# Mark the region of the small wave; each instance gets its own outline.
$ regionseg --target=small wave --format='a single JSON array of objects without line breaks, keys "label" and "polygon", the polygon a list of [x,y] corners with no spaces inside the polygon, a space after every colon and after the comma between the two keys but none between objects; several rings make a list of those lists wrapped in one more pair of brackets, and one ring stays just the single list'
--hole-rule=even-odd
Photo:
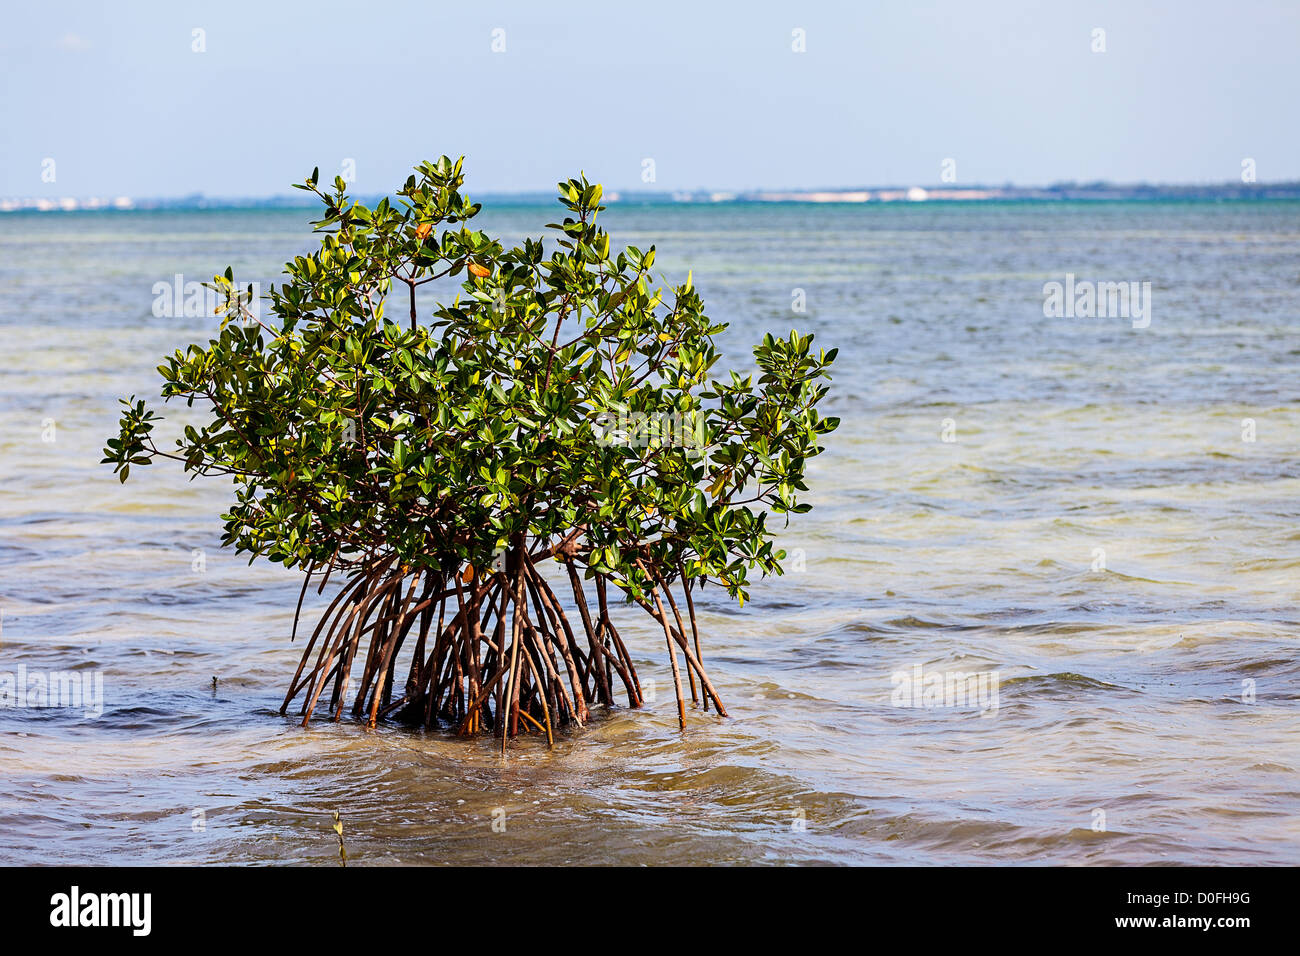
[{"label": "small wave", "polygon": [[1015,689],[1018,693],[1055,692],[1067,692],[1085,690],[1115,691],[1137,693],[1133,689],[1074,672],[1061,672],[1045,675],[1030,675],[1000,680],[1000,689]]}]

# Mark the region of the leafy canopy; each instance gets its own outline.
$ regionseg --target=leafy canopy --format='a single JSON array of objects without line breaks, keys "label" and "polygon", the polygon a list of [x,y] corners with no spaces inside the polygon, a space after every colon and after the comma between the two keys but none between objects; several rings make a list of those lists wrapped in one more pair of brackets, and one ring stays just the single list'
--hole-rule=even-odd
[{"label": "leafy canopy", "polygon": [[[463,161],[444,158],[418,166],[396,197],[370,208],[349,200],[341,178],[328,191],[318,186],[318,170],[299,187],[317,194],[325,206],[320,249],[286,264],[287,281],[269,291],[269,320],[254,317],[251,288],[239,289],[230,269],[215,279],[224,317],[218,337],[176,352],[161,365],[162,397],[207,405],[210,422],[185,428],[172,454],[158,450],[151,434],[158,416],[141,401],[125,401],[119,432],[104,452],[121,478],[158,457],[178,458],[189,473],[232,476],[237,500],[224,517],[226,545],[291,567],[358,566],[392,554],[409,567],[486,567],[500,551],[527,541],[555,548],[640,595],[650,567],[663,577],[719,581],[744,602],[748,570],[781,571],[767,524],[769,513],[801,512],[806,463],[839,420],[817,414],[835,352],[812,352],[812,335],[767,336],[753,350],[757,374],[710,377],[719,356],[712,336],[726,326],[709,322],[691,278],[667,292],[650,287],[656,248],[612,250],[610,235],[597,225],[602,189],[582,177],[558,183],[564,221],[548,225],[558,241],[548,250],[540,238],[511,249],[467,224],[481,208],[460,194]],[[461,294],[422,323],[416,311],[416,288],[441,277],[464,275]]]}]

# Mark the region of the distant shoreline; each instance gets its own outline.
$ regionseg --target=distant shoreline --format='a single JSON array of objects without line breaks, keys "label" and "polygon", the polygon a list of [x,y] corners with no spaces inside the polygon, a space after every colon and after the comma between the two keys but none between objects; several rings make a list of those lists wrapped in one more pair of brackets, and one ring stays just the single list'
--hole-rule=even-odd
[{"label": "distant shoreline", "polygon": [[[922,202],[955,203],[1096,201],[1217,201],[1300,200],[1300,181],[1275,183],[1231,183],[1207,185],[1120,185],[1101,182],[1085,184],[1065,183],[1044,187],[984,186],[884,187],[798,190],[708,191],[606,191],[604,202],[622,206],[704,205],[846,205],[916,204]],[[110,199],[28,197],[0,199],[0,212],[93,212],[315,208],[315,203],[294,196],[214,198],[196,194],[178,198],[133,198],[121,196]],[[552,192],[470,193],[476,201],[499,206],[549,206],[555,202]],[[384,194],[368,194],[355,197],[368,205],[379,201]]]}]

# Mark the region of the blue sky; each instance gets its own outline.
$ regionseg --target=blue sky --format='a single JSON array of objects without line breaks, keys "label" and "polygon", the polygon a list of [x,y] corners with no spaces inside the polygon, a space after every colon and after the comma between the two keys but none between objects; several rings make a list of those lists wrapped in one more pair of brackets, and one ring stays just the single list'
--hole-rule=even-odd
[{"label": "blue sky", "polygon": [[[316,165],[331,176],[350,158],[359,192],[389,191],[422,158],[466,153],[471,190],[541,190],[581,168],[611,189],[731,189],[938,183],[943,159],[955,159],[956,183],[1041,184],[1062,180],[1197,182],[1238,180],[1243,158],[1255,159],[1259,181],[1300,179],[1300,4],[1293,0],[1217,2],[928,2],[791,3],[431,2],[49,2],[8,5],[0,43],[0,196],[282,195]],[[45,159],[55,160],[56,182],[41,181]],[[654,159],[655,183],[642,183],[645,159]],[[1096,28],[1105,30],[1105,52],[1092,52]],[[795,29],[804,30],[806,52],[793,51]],[[504,52],[492,51],[496,29],[504,30]],[[205,52],[192,51],[200,28]]]}]

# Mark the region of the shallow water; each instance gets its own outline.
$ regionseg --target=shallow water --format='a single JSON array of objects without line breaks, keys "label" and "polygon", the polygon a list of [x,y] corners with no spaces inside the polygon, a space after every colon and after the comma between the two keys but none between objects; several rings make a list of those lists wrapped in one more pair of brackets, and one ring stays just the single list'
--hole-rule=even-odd
[{"label": "shallow water", "polygon": [[[763,331],[805,327],[841,350],[829,412],[844,420],[812,474],[814,510],[780,533],[800,570],[757,585],[742,611],[714,592],[702,602],[706,662],[732,717],[695,714],[680,735],[662,643],[636,612],[623,615],[642,678],[656,680],[658,697],[643,713],[616,710],[547,749],[522,739],[502,761],[489,742],[322,722],[306,730],[275,713],[299,653],[288,640],[297,579],[219,550],[223,484],[189,482],[168,465],[139,470],[124,487],[98,461],[120,395],[154,396],[160,356],[212,331],[210,320],[153,317],[154,282],[208,277],[231,263],[240,278],[266,281],[309,242],[302,210],[0,216],[0,673],[73,671],[103,678],[103,714],[70,707],[0,709],[0,863],[336,863],[331,811],[341,810],[352,863],[1300,863],[1297,633],[1300,626],[1300,203],[1061,204],[614,208],[607,214],[616,242],[659,246],[659,267],[678,280],[690,266],[713,316],[733,324],[720,343],[738,361]],[[1043,318],[1043,284],[1068,272],[1091,280],[1152,282],[1152,321]],[[900,707],[890,675],[997,671],[997,706]],[[483,214],[483,227],[513,236],[549,221],[549,210],[518,208]],[[792,312],[794,289],[805,290],[807,312]]]}]

